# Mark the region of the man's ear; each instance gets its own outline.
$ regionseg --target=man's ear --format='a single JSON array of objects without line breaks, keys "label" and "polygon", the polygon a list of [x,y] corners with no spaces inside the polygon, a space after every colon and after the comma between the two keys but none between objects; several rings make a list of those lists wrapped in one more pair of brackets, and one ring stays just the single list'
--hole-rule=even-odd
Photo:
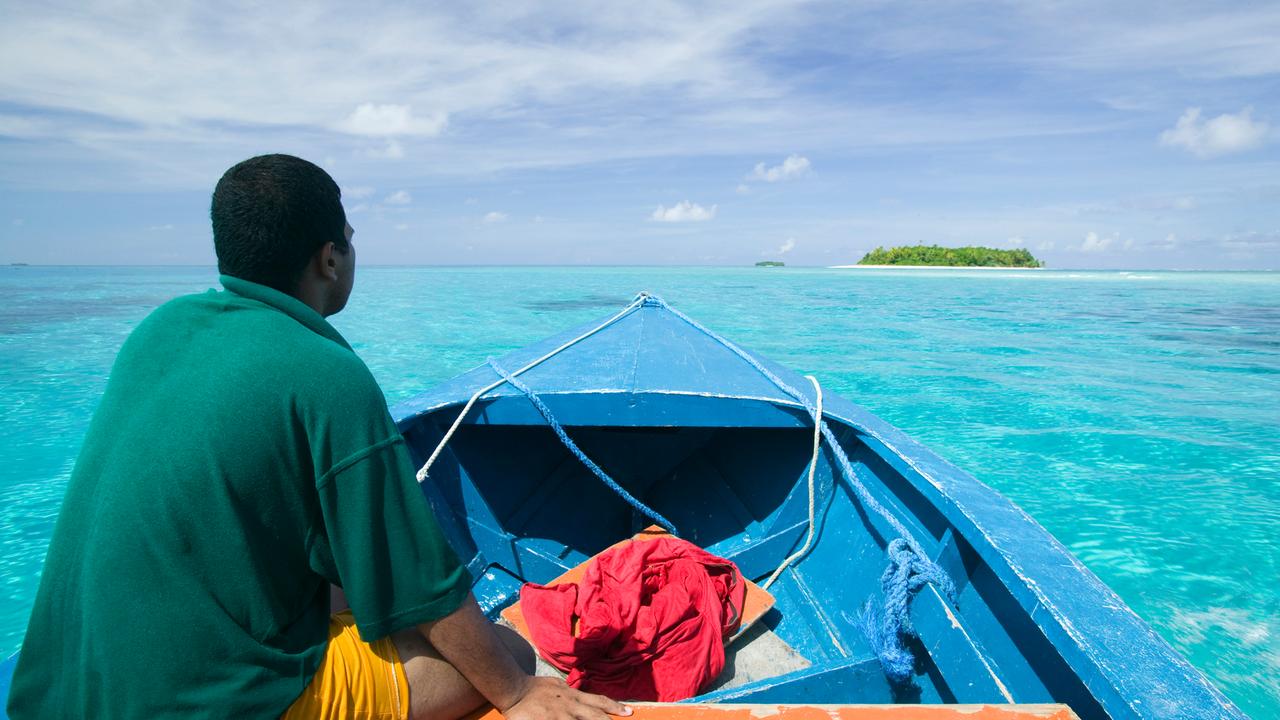
[{"label": "man's ear", "polygon": [[336,244],[333,242],[327,242],[318,250],[315,256],[316,269],[319,274],[329,280],[334,281],[338,280],[336,259],[333,257],[336,250]]}]

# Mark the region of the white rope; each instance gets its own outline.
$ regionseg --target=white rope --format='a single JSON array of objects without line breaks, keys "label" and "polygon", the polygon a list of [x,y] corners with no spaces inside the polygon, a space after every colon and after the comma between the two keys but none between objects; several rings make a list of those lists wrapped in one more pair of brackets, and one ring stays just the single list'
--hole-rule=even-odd
[{"label": "white rope", "polygon": [[[480,397],[507,382],[505,378],[500,378],[475,392],[465,405],[428,459],[416,474],[418,483],[425,482],[431,468],[468,413]],[[600,325],[565,343],[511,373],[511,376],[518,376],[568,348],[606,328],[641,306],[651,296],[646,292],[641,292],[630,304]]]},{"label": "white rope", "polygon": [[822,435],[823,399],[822,389],[816,377],[807,374],[806,378],[812,383],[815,390],[816,398],[816,411],[814,415],[814,431],[812,456],[808,471],[808,531],[805,543],[800,550],[788,557],[760,587],[767,590],[792,562],[802,557],[809,551],[815,536],[816,527],[815,520],[815,473],[820,454],[820,444]]}]

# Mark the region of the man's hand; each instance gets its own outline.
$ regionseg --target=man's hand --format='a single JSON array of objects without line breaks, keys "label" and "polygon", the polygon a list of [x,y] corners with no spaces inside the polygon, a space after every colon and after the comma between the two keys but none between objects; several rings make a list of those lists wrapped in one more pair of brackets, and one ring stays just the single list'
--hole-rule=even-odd
[{"label": "man's hand", "polygon": [[607,713],[622,716],[631,716],[631,709],[606,697],[582,692],[569,687],[562,680],[530,676],[521,668],[485,617],[474,598],[469,596],[453,613],[434,622],[418,626],[424,638],[481,696],[488,700],[509,720],[607,720]]},{"label": "man's hand", "polygon": [[515,703],[501,712],[507,720],[608,720],[608,715],[629,716],[632,712],[630,708],[605,696],[586,693],[571,688],[561,680],[547,677],[530,677],[523,693]]}]

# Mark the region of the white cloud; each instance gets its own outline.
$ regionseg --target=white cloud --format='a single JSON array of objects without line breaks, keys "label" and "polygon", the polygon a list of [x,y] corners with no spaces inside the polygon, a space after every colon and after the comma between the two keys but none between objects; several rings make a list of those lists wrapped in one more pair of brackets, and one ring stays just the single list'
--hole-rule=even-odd
[{"label": "white cloud", "polygon": [[764,163],[758,163],[751,174],[747,176],[746,180],[756,180],[768,182],[775,182],[797,178],[807,174],[811,168],[811,163],[807,158],[794,154],[787,157],[781,164],[771,167],[766,167]]},{"label": "white cloud", "polygon": [[1025,237],[1017,236],[1007,238],[1006,244],[1013,247],[1023,247],[1026,243]]},{"label": "white cloud", "polygon": [[651,220],[661,222],[690,222],[705,221],[713,219],[717,210],[717,205],[712,205],[709,209],[686,200],[668,208],[661,205],[652,213]]},{"label": "white cloud", "polygon": [[148,230],[155,231],[169,231],[174,229],[174,224],[162,224],[160,225],[155,225],[149,226]]},{"label": "white cloud", "polygon": [[[441,4],[410,8],[381,2],[359,7],[324,0],[314,3],[259,3],[221,14],[204,3],[178,1],[151,7],[90,2],[71,14],[40,3],[6,6],[0,28],[0,133],[34,135],[78,147],[80,158],[106,158],[173,188],[175,175],[188,187],[206,188],[230,162],[265,146],[287,144],[311,157],[369,157],[354,138],[441,137],[430,173],[485,173],[497,168],[570,164],[658,154],[655,138],[672,138],[672,117],[701,127],[709,117],[739,117],[724,128],[725,145],[750,146],[732,131],[758,124],[740,113],[764,93],[786,94],[754,59],[742,53],[741,43],[787,19],[794,10],[783,0],[754,0],[710,10],[671,0],[657,0],[639,14],[621,6],[586,9],[565,4]],[[467,118],[465,140],[451,143],[444,131],[455,117]],[[407,144],[378,146],[384,157],[414,149]],[[689,132],[680,146],[703,147],[701,132]],[[352,53],[351,37],[377,39]],[[64,174],[83,178],[82,167]]]},{"label": "white cloud", "polygon": [[389,195],[383,200],[384,204],[391,205],[407,205],[411,203],[412,199],[410,193],[403,189],[400,189]]},{"label": "white cloud", "polygon": [[1105,237],[1099,236],[1098,233],[1091,231],[1085,237],[1078,249],[1080,252],[1102,252],[1108,249],[1114,242],[1116,238],[1114,235]]},{"label": "white cloud", "polygon": [[402,232],[408,230],[410,227],[410,225],[406,223],[399,223],[394,226],[394,230]]},{"label": "white cloud", "polygon": [[735,192],[738,194],[745,195],[751,192],[750,186],[744,183],[741,183],[736,187]]},{"label": "white cloud", "polygon": [[1049,240],[1045,240],[1038,243],[1037,248],[1038,251],[1051,251],[1055,249],[1056,245],[1055,241]]},{"label": "white cloud", "polygon": [[1181,147],[1199,157],[1205,158],[1246,151],[1261,146],[1267,138],[1269,127],[1266,122],[1252,120],[1252,108],[1247,107],[1235,114],[1223,114],[1208,120],[1201,119],[1201,108],[1188,108],[1178,120],[1175,126],[1161,133],[1160,142],[1164,146]]},{"label": "white cloud", "polygon": [[788,253],[796,247],[796,240],[793,238],[788,238],[783,244],[778,247],[777,252],[780,255]]},{"label": "white cloud", "polygon": [[483,216],[482,222],[486,224],[491,224],[503,222],[509,217],[506,213],[497,211],[491,211]]},{"label": "white cloud", "polygon": [[407,105],[365,103],[360,105],[335,127],[340,131],[356,135],[383,137],[402,135],[420,135],[431,136],[438,135],[447,123],[447,115],[443,113],[434,113],[425,118],[414,117],[411,107]]},{"label": "white cloud", "polygon": [[358,203],[352,207],[345,209],[348,215],[352,214],[361,213],[368,210],[369,206],[367,203]]},{"label": "white cloud", "polygon": [[343,189],[342,194],[345,199],[363,199],[371,196],[375,193],[375,188],[367,186],[354,186]]},{"label": "white cloud", "polygon": [[[1123,3],[1102,4],[1083,14],[1055,3],[1031,4],[990,24],[961,8],[941,11],[926,3],[881,4],[827,6],[760,0],[714,5],[656,0],[641,14],[626,7],[561,3],[435,3],[413,8],[380,2],[359,7],[326,1],[247,4],[234,13],[217,13],[206,3],[83,3],[73,15],[47,3],[8,3],[0,27],[0,90],[12,130],[76,147],[78,157],[117,164],[155,184],[206,189],[228,163],[285,136],[296,151],[335,157],[348,169],[371,156],[362,141],[382,156],[414,155],[414,138],[434,134],[431,163],[397,170],[399,175],[485,175],[495,170],[569,165],[658,156],[772,157],[779,137],[792,138],[813,153],[824,147],[852,151],[1098,131],[1112,122],[1049,111],[1037,91],[994,97],[990,112],[976,113],[959,102],[944,110],[919,93],[915,77],[886,68],[886,94],[862,97],[839,91],[841,84],[793,83],[772,60],[795,51],[833,59],[830,68],[803,65],[798,72],[856,72],[865,55],[848,56],[851,46],[873,58],[946,60],[958,51],[962,68],[1010,67],[1035,74],[1044,66],[1082,70],[1065,75],[1083,95],[1106,96],[1137,85],[1157,85],[1161,95],[1185,95],[1182,71],[1219,67],[1237,76],[1271,77],[1280,67],[1274,41],[1279,11],[1264,4],[1238,8],[1181,4],[1135,24]],[[13,173],[25,183],[113,185],[138,179],[124,172],[85,172],[83,166],[31,162],[44,172]],[[1135,69],[1162,68],[1166,82],[1152,83]],[[353,54],[350,37],[377,38]]]}]

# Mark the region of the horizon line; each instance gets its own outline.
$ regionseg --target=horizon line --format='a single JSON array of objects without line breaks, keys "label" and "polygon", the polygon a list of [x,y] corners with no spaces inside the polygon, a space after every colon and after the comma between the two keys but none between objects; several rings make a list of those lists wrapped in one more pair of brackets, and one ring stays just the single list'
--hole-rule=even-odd
[{"label": "horizon line", "polygon": [[[1199,272],[1238,273],[1269,273],[1280,272],[1280,268],[1234,269],[1222,268],[1160,268],[1142,267],[1120,268],[1058,267],[1035,268],[968,266],[881,266],[785,265],[780,267],[761,267],[754,264],[620,264],[598,263],[499,263],[472,264],[466,263],[407,263],[403,264],[367,263],[359,267],[373,269],[409,268],[432,269],[509,268],[681,268],[759,269],[764,272],[790,269],[823,270],[949,270],[982,269],[1022,270],[1043,272]],[[191,263],[32,263],[15,261],[1,264],[0,268],[198,268],[217,270],[216,265]]]}]

